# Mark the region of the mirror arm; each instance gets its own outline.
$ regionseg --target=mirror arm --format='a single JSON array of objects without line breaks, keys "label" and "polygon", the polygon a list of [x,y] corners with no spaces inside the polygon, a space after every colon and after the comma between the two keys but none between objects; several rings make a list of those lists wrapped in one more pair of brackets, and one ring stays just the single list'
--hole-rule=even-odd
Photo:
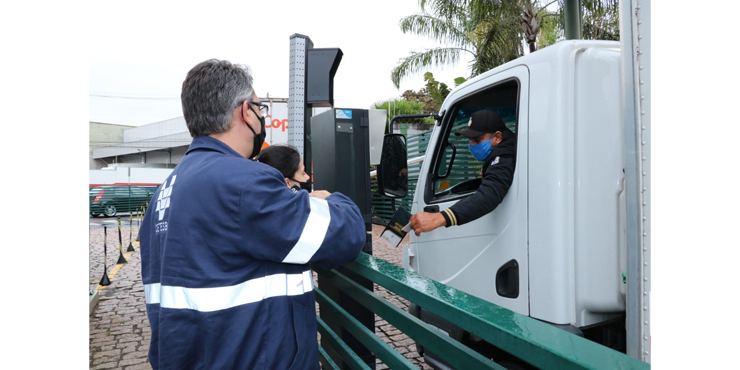
[{"label": "mirror arm", "polygon": [[442,119],[446,112],[446,109],[445,111],[441,111],[439,115],[436,115],[435,113],[434,117],[437,122],[437,126],[440,126],[442,122]]}]

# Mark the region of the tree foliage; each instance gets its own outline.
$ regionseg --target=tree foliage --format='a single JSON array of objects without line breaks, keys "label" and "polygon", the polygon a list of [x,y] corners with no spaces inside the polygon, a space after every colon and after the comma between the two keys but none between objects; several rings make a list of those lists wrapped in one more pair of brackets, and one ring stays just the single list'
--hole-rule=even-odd
[{"label": "tree foliage", "polygon": [[[399,87],[401,79],[415,73],[439,66],[459,63],[462,52],[474,55],[469,67],[473,76],[520,56],[522,47],[515,18],[507,17],[506,1],[473,1],[469,3],[485,2],[488,6],[484,12],[480,7],[468,6],[468,1],[432,1],[420,0],[421,12],[401,19],[400,24],[402,32],[425,36],[448,46],[434,48],[419,52],[411,52],[409,56],[401,60],[399,65],[392,70],[391,78],[395,86]],[[427,4],[432,12],[427,12]]]},{"label": "tree foliage", "polygon": [[[424,112],[424,102],[398,98],[396,99],[390,99],[376,102],[372,104],[371,109],[385,110],[387,112],[386,117],[386,127],[385,132],[388,133],[390,120],[397,115],[406,115],[432,113],[430,112]],[[404,123],[419,123],[432,124],[435,122],[433,118],[412,118],[403,120]]]},{"label": "tree foliage", "polygon": [[540,34],[536,41],[538,50],[554,44],[565,39],[564,31],[564,27],[560,22],[560,15],[556,12],[550,12],[548,11],[542,18],[540,26]]},{"label": "tree foliage", "polygon": [[[463,54],[471,54],[473,58],[468,67],[470,78],[524,55],[523,43],[527,45],[529,53],[564,39],[564,0],[418,0],[421,12],[401,19],[399,25],[403,32],[428,37],[446,46],[409,53],[391,72],[392,83],[398,88],[402,79],[416,73],[440,66],[457,64]],[[581,0],[583,39],[619,40],[619,0]],[[556,2],[558,9],[553,11],[547,8]]]},{"label": "tree foliage", "polygon": [[619,40],[619,0],[582,0],[582,33],[584,39],[603,40]]},{"label": "tree foliage", "polygon": [[[444,100],[451,91],[452,89],[446,84],[436,80],[431,72],[427,72],[424,74],[425,86],[417,91],[411,90],[406,90],[401,96],[402,99],[424,103],[423,109],[423,113],[438,113]],[[466,81],[464,77],[459,77],[454,80],[455,84],[455,87]]]},{"label": "tree foliage", "polygon": [[422,88],[417,91],[411,90],[406,90],[401,96],[402,99],[412,101],[419,102],[423,104],[422,113],[435,113],[437,112],[434,99],[426,88]]}]

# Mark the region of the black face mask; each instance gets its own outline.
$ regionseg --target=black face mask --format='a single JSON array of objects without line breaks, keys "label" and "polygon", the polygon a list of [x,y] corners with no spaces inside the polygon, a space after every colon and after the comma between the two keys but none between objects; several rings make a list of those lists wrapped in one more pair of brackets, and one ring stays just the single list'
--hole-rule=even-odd
[{"label": "black face mask", "polygon": [[303,190],[300,186],[300,182],[292,178],[287,178],[289,179],[297,183],[298,184],[294,184],[291,188],[291,190],[295,193],[299,192],[299,191]]},{"label": "black face mask", "polygon": [[[243,114],[243,104],[242,107],[242,115],[245,122],[249,129],[253,132],[254,136],[253,141],[253,150],[251,154],[248,158],[253,158],[260,153],[261,149],[266,137],[265,124],[265,119],[259,113],[255,112],[256,115],[260,121],[261,125],[261,133],[256,135],[256,133],[249,124],[246,123],[246,119]],[[253,113],[255,111],[252,109]]]}]

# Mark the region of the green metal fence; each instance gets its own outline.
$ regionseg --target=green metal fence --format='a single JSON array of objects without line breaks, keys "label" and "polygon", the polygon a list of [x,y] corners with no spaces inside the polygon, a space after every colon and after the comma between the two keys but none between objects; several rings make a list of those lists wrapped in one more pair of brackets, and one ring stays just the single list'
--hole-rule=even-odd
[{"label": "green metal fence", "polygon": [[157,187],[145,187],[127,184],[113,185],[91,186],[89,189],[89,214],[96,217],[101,216],[113,217],[117,215],[126,214],[126,215],[140,213],[145,206],[150,202]]},{"label": "green metal fence", "polygon": [[[519,314],[366,254],[362,253],[358,259],[343,265],[355,273],[422,307],[473,335],[540,369],[650,369],[649,364],[539,321]],[[335,270],[329,271],[313,265],[314,270],[328,282],[373,312],[457,369],[504,369],[503,367],[366,289]],[[392,369],[416,369],[413,363],[392,348],[325,295],[318,286],[316,295],[321,311],[325,310],[377,357]],[[342,362],[352,369],[368,369],[367,365],[319,318],[319,331],[321,335],[320,360],[324,369],[340,369],[337,363]],[[327,353],[336,353],[339,358],[330,358]]]}]

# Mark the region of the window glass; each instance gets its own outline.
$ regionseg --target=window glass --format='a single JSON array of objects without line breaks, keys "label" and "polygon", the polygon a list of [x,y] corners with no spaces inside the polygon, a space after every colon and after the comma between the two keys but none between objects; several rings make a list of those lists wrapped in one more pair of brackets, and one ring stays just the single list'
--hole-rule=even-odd
[{"label": "window glass", "polygon": [[519,88],[517,80],[510,80],[489,89],[482,91],[462,100],[452,108],[450,119],[445,118],[447,128],[443,134],[443,138],[437,148],[438,158],[435,172],[431,177],[433,193],[432,201],[441,201],[473,193],[480,184],[473,181],[481,178],[482,162],[475,160],[469,149],[469,138],[453,134],[466,128],[472,114],[478,110],[487,109],[494,111],[502,118],[506,125],[512,132],[516,133],[518,100],[518,92]]}]

